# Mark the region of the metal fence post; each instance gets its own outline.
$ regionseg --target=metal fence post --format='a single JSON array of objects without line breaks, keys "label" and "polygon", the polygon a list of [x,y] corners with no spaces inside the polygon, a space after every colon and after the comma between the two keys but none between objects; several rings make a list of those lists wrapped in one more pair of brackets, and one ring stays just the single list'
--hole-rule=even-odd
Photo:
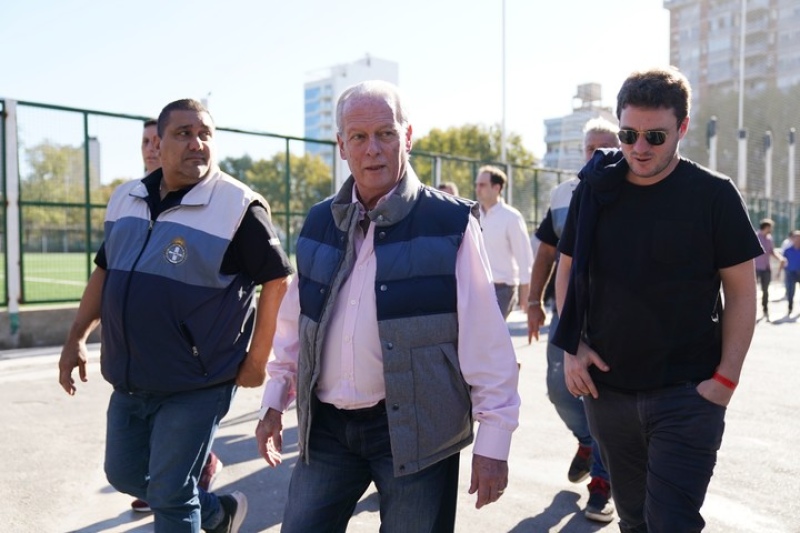
[{"label": "metal fence post", "polygon": [[10,328],[10,338],[13,346],[17,346],[19,342],[20,319],[19,306],[22,294],[20,264],[21,253],[20,246],[20,229],[19,186],[17,122],[17,103],[13,100],[5,100],[5,173],[6,181],[5,185],[7,206],[6,211],[6,255],[8,278],[7,283],[8,305]]}]

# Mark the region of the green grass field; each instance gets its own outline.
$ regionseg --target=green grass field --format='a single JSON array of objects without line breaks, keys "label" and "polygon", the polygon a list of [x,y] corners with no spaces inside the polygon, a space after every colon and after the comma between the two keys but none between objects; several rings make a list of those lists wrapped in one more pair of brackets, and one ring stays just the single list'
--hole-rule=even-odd
[{"label": "green grass field", "polygon": [[[78,301],[82,294],[88,278],[87,267],[87,258],[85,254],[77,253],[24,253],[22,259],[22,279],[23,303],[37,303],[71,301]],[[1,283],[4,292],[6,283]]]},{"label": "green grass field", "polygon": [[[72,301],[79,302],[88,279],[88,274],[95,267],[92,262],[91,269],[87,271],[87,259],[85,254],[79,253],[33,253],[29,252],[24,254],[22,259],[23,271],[22,276],[23,304],[29,304]],[[5,302],[7,298],[6,293],[5,270],[0,270],[0,302]],[[289,258],[294,266],[294,256]],[[0,258],[5,259],[1,253]]]}]

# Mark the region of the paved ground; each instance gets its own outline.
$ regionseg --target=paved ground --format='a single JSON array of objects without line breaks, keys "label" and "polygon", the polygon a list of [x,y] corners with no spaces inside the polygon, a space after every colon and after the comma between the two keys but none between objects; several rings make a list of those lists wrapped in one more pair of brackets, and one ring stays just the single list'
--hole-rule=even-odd
[{"label": "paved ground", "polygon": [[[96,346],[90,364],[90,382],[80,385],[77,396],[70,398],[57,385],[57,348],[0,353],[0,446],[4,457],[0,491],[0,531],[26,533],[106,532],[147,533],[153,531],[152,517],[130,512],[130,498],[109,488],[102,471],[105,408],[110,389],[100,375]],[[703,512],[710,532],[742,533],[749,532],[800,533],[800,467],[793,451],[800,441],[800,397],[795,393],[800,376],[800,323],[797,315],[785,317],[786,302],[771,303],[773,323],[759,322],[741,383],[728,410],[726,435]],[[502,501],[475,511],[473,497],[467,494],[469,455],[462,456],[461,490],[457,526],[458,532],[618,532],[616,524],[600,525],[587,521],[580,512],[588,500],[585,484],[573,485],[566,480],[566,471],[576,446],[545,396],[545,343],[527,344],[523,314],[516,312],[509,321],[522,370],[520,386],[523,403],[521,426],[515,435],[510,461],[511,481]],[[261,391],[241,389],[228,416],[224,421],[214,448],[226,465],[215,486],[219,493],[238,489],[248,494],[250,510],[242,532],[278,532],[289,476],[296,459],[294,411],[287,414],[285,463],[272,470],[257,456],[253,434]],[[353,533],[378,532],[377,494],[370,490],[359,505],[348,530]],[[777,285],[771,294],[781,296],[784,291]]]}]

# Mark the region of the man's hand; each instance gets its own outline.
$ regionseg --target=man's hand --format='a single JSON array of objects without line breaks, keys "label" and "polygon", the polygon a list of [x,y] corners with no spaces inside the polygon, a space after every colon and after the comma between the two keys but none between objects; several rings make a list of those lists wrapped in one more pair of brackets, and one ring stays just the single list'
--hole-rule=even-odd
[{"label": "man's hand", "polygon": [[508,462],[473,454],[472,463],[472,467],[471,484],[469,490],[469,494],[477,493],[476,508],[479,509],[487,504],[495,502],[501,497],[508,483]]},{"label": "man's hand", "polygon": [[256,439],[259,453],[270,466],[274,467],[278,465],[282,462],[281,454],[282,448],[282,413],[270,408],[263,420],[259,421],[255,431]]},{"label": "man's hand", "polygon": [[726,387],[715,380],[709,379],[699,383],[697,386],[697,393],[710,402],[725,407],[728,405],[732,397],[734,391]]},{"label": "man's hand", "polygon": [[527,309],[528,327],[528,341],[530,345],[532,338],[539,340],[539,330],[544,324],[546,314],[542,303],[540,301],[538,305],[528,305]]},{"label": "man's hand", "polygon": [[578,352],[575,356],[564,351],[564,372],[566,385],[570,393],[577,397],[591,394],[594,398],[598,398],[598,392],[594,383],[589,374],[588,369],[592,364],[605,373],[611,369],[596,352],[583,342],[579,342]]},{"label": "man's hand", "polygon": [[72,377],[72,372],[75,367],[78,367],[80,380],[83,382],[88,382],[87,371],[87,351],[85,341],[77,341],[77,342],[65,344],[62,350],[59,362],[59,382],[63,389],[70,395],[75,395],[76,391],[75,383]]},{"label": "man's hand", "polygon": [[249,352],[238,369],[236,380],[236,385],[245,388],[250,388],[259,387],[263,385],[266,379],[266,367],[262,364],[258,363],[256,358],[251,357]]}]

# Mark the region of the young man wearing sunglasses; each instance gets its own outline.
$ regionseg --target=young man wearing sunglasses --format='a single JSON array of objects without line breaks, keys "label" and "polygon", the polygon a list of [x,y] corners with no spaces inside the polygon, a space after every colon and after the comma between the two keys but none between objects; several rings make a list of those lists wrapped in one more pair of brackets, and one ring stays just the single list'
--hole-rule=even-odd
[{"label": "young man wearing sunglasses", "polygon": [[[567,388],[574,396],[583,396],[591,433],[600,446],[602,459],[613,481],[612,490],[622,532],[702,531],[704,523],[700,512],[723,435],[725,410],[736,387],[754,329],[756,302],[753,259],[762,252],[741,197],[730,179],[679,156],[678,147],[689,125],[690,87],[685,77],[674,68],[634,72],[624,83],[616,99],[622,149],[597,152],[580,174],[581,182],[575,193],[559,246],[561,254],[556,281],[557,303],[561,318],[552,342],[566,351],[564,362]],[[723,314],[720,286],[725,297]]]}]

